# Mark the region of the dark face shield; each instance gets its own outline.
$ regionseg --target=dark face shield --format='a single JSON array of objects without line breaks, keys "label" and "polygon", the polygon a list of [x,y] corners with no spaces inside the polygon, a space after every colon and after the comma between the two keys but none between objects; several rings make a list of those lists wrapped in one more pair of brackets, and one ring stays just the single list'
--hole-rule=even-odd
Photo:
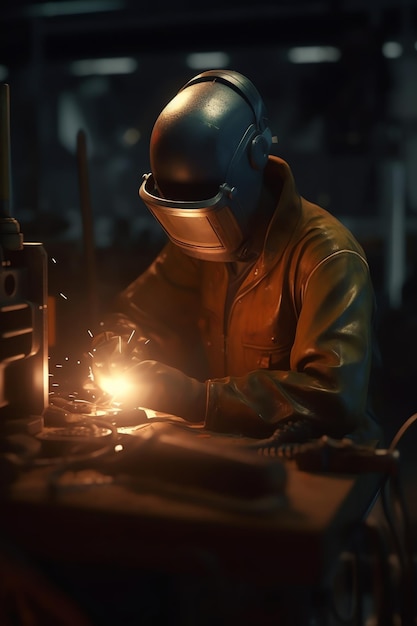
[{"label": "dark face shield", "polygon": [[189,255],[198,258],[216,261],[233,261],[242,258],[241,250],[244,240],[244,236],[232,212],[233,192],[226,184],[221,185],[217,194],[209,199],[198,201],[173,201],[160,197],[157,193],[152,173],[144,176],[144,180],[139,190],[140,197],[174,243],[182,248]]}]

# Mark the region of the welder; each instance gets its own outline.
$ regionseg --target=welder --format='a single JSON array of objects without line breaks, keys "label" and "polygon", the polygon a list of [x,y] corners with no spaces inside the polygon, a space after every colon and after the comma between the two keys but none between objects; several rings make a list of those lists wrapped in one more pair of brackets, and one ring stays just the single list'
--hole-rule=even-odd
[{"label": "welder", "polygon": [[379,439],[379,429],[372,405],[372,385],[375,349],[374,336],[375,299],[366,254],[351,232],[331,213],[299,196],[290,167],[284,160],[271,154],[273,141],[265,105],[256,87],[246,76],[231,70],[208,70],[194,77],[180,89],[155,120],[150,141],[150,173],[144,176],[138,195],[167,234],[167,243],[148,269],[118,295],[93,341],[93,371],[97,384],[117,371],[125,372],[133,384],[133,393],[119,400],[205,425],[208,430],[263,438],[273,436],[284,441],[311,439],[325,434],[338,438],[348,436],[360,442]]}]

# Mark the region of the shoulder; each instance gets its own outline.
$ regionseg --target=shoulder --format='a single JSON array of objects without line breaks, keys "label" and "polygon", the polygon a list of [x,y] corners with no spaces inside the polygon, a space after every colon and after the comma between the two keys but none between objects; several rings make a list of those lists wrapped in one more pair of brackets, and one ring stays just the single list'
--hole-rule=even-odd
[{"label": "shoulder", "polygon": [[274,219],[279,221],[279,225],[282,229],[282,221],[291,217],[295,219],[286,224],[290,230],[294,223],[293,238],[298,238],[303,241],[308,240],[320,242],[324,246],[328,245],[331,249],[351,249],[364,255],[362,248],[350,230],[330,212],[301,196],[298,192],[291,168],[285,160],[276,156],[270,156],[267,164],[266,175],[269,186],[276,189],[279,194],[279,201]]},{"label": "shoulder", "polygon": [[317,253],[321,258],[341,251],[351,252],[361,257],[366,261],[366,256],[363,248],[354,235],[339,219],[323,208],[301,197],[301,212],[295,235],[296,245],[302,248],[307,247],[312,250],[316,249]]},{"label": "shoulder", "polygon": [[201,261],[186,254],[179,246],[175,245],[172,241],[168,240],[151,264],[139,278],[143,281],[148,281],[149,279],[158,277],[173,285],[181,286],[187,288],[194,288],[198,283],[201,270]]},{"label": "shoulder", "polygon": [[300,292],[304,292],[306,286],[314,275],[316,281],[330,283],[336,282],[341,284],[365,283],[370,284],[370,275],[368,263],[364,250],[350,230],[334,216],[321,207],[302,198],[300,217],[287,250],[287,256],[286,261],[288,272],[291,276],[294,286],[298,285]]}]

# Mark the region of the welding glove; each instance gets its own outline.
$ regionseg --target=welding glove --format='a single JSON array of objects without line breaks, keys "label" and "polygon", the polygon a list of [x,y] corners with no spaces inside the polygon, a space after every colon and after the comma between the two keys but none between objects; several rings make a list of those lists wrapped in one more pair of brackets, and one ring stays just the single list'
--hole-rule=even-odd
[{"label": "welding glove", "polygon": [[186,375],[179,370],[154,360],[147,360],[139,363],[131,368],[127,374],[131,382],[131,391],[126,401],[134,406],[138,406],[160,412],[181,417],[188,421],[196,423],[203,422],[205,418],[207,389],[206,384]]},{"label": "welding glove", "polygon": [[132,335],[117,335],[111,332],[107,331],[96,336],[93,340],[90,354],[92,357],[91,367],[94,380],[99,384],[100,379],[122,374],[126,369],[131,368],[135,364],[150,357],[147,347],[149,340],[143,337],[132,338]]}]

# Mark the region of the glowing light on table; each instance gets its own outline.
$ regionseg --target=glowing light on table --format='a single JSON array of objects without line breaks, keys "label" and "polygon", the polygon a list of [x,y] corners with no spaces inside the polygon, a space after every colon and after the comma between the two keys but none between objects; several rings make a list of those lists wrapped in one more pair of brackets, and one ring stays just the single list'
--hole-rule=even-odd
[{"label": "glowing light on table", "polygon": [[102,375],[100,374],[95,376],[95,381],[102,391],[104,391],[107,395],[111,397],[113,402],[119,402],[122,404],[127,402],[131,404],[134,397],[135,391],[137,391],[137,383],[130,377],[128,372],[124,371],[123,373],[115,373],[110,376]]}]

